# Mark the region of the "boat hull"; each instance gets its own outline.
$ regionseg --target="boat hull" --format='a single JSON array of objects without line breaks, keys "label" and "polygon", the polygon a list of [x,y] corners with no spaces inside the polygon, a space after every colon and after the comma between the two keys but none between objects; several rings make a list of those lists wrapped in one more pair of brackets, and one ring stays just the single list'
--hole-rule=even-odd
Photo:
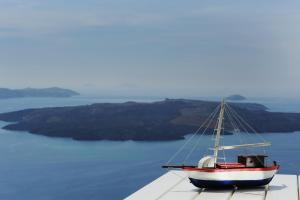
[{"label": "boat hull", "polygon": [[217,188],[236,187],[255,187],[267,185],[271,181],[273,177],[271,178],[270,178],[259,180],[230,180],[218,181],[204,180],[189,178],[192,184],[197,187],[202,188]]},{"label": "boat hull", "polygon": [[187,171],[190,180],[193,185],[200,188],[212,188],[235,187],[251,187],[267,185],[272,179],[278,170],[278,166],[272,166],[274,167],[257,168],[253,168],[231,169],[215,169],[193,168],[189,168],[183,170]]}]

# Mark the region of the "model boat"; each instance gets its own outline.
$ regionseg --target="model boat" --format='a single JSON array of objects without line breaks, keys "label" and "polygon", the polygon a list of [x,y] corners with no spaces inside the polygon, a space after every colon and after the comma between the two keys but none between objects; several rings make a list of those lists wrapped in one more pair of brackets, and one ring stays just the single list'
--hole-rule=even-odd
[{"label": "model boat", "polygon": [[[211,188],[234,187],[250,187],[267,185],[272,179],[280,167],[274,160],[271,165],[266,164],[267,154],[247,154],[237,155],[235,162],[219,162],[220,158],[218,157],[220,151],[233,150],[243,148],[256,148],[270,146],[272,143],[264,141],[259,143],[245,143],[237,145],[223,146],[221,144],[222,133],[224,129],[224,122],[225,112],[227,113],[233,126],[233,131],[238,131],[239,129],[237,125],[245,121],[239,116],[229,116],[230,112],[232,115],[236,112],[223,100],[217,109],[218,117],[215,121],[214,138],[213,151],[213,155],[204,156],[198,163],[198,165],[164,165],[163,168],[183,170],[183,171],[187,172],[190,182],[197,187],[202,188]],[[226,111],[227,108],[230,111]]]}]

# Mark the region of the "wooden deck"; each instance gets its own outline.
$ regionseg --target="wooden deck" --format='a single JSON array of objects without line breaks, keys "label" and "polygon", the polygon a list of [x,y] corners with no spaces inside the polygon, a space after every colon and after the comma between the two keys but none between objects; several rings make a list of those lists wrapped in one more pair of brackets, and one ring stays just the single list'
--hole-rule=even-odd
[{"label": "wooden deck", "polygon": [[184,172],[178,171],[170,171],[126,198],[125,200],[300,200],[299,195],[299,183],[297,175],[285,175],[279,174],[275,176],[271,182],[268,187],[255,188],[251,189],[223,190],[201,189],[195,187],[190,183]]}]

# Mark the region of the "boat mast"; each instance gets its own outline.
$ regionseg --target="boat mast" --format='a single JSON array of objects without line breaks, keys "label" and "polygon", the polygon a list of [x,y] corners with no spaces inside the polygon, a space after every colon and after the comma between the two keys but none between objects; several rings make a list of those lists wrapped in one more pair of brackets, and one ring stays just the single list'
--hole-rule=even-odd
[{"label": "boat mast", "polygon": [[225,100],[223,99],[221,103],[221,107],[218,119],[218,123],[217,125],[215,141],[214,148],[214,164],[216,164],[218,159],[218,154],[221,135],[223,123],[224,117],[225,104]]}]

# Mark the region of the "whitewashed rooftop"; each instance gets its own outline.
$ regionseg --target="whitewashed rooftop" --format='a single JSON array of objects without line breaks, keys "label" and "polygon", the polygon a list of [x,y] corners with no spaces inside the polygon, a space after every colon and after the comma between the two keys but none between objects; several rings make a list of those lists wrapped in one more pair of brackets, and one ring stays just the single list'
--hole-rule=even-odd
[{"label": "whitewashed rooftop", "polygon": [[299,183],[297,175],[285,175],[279,174],[275,176],[269,185],[269,187],[265,187],[249,189],[225,190],[200,189],[193,186],[189,181],[185,173],[180,171],[170,171],[126,198],[125,200],[299,200]]}]

